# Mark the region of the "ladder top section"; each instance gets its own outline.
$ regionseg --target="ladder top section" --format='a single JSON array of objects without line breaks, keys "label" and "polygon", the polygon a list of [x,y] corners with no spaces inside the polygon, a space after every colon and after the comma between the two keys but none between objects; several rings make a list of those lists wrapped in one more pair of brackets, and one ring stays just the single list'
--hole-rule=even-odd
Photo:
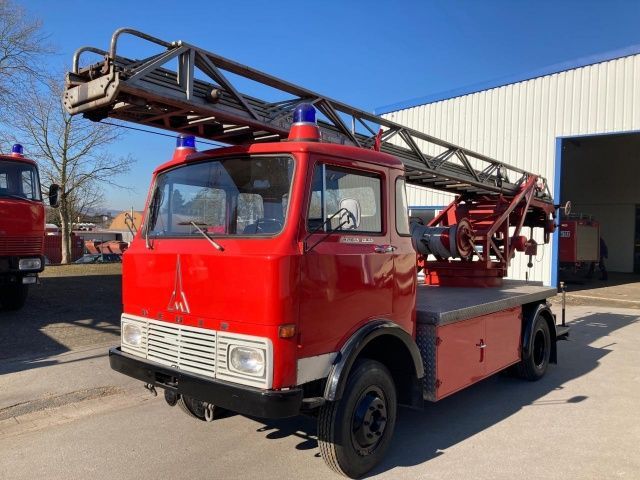
[{"label": "ladder top section", "polygon": [[[292,112],[300,103],[312,103],[319,114],[319,125],[323,141],[370,149],[375,148],[395,156],[404,163],[408,183],[464,195],[515,195],[533,174],[523,170],[372,114],[181,41],[167,42],[136,30],[123,28],[114,32],[108,51],[92,47],[79,48],[74,54],[72,70],[66,76],[64,106],[72,114],[82,114],[89,119],[97,121],[108,117],[234,145],[258,142],[278,142],[287,138],[292,121]],[[158,52],[142,59],[132,59],[118,51],[118,44],[124,34],[153,48]],[[545,178],[539,177],[535,201],[553,203]],[[80,59],[88,54],[99,55],[101,60],[80,69]],[[240,93],[247,89],[260,92],[260,98]]]}]

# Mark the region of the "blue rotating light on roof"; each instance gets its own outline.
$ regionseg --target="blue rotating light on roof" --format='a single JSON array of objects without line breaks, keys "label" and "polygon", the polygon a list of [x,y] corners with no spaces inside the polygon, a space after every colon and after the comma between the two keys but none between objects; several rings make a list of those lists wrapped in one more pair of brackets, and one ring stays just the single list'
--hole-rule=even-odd
[{"label": "blue rotating light on roof", "polygon": [[307,123],[316,124],[316,111],[313,105],[308,103],[303,103],[298,105],[295,109],[293,113],[293,123]]},{"label": "blue rotating light on roof", "polygon": [[12,147],[11,153],[17,155],[23,155],[23,146],[20,144],[14,144]]},{"label": "blue rotating light on roof", "polygon": [[176,146],[177,149],[184,148],[195,149],[196,145],[195,136],[191,135],[182,135],[182,134],[177,137]]}]

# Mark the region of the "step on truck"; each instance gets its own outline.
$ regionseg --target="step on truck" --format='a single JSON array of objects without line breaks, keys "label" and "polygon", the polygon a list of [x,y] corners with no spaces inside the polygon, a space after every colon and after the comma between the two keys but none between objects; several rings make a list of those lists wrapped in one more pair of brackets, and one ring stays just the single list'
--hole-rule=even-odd
[{"label": "step on truck", "polygon": [[[27,299],[29,286],[38,282],[38,273],[42,272],[45,266],[44,253],[45,213],[38,170],[36,162],[24,156],[22,144],[14,144],[10,154],[0,154],[0,307],[7,310],[17,310],[23,307]],[[56,206],[59,187],[53,184],[49,190],[49,201],[52,206]]]},{"label": "step on truck", "polygon": [[[109,118],[176,132],[179,138],[172,159],[155,168],[146,204],[144,223],[123,258],[123,311],[121,319],[121,345],[108,351],[112,369],[142,381],[150,390],[163,389],[166,401],[199,420],[211,421],[224,409],[266,419],[308,414],[317,416],[319,450],[329,468],[354,479],[368,473],[382,458],[392,439],[399,404],[422,408],[510,366],[525,379],[537,381],[558,358],[556,340],[569,334],[567,328],[557,324],[547,299],[557,292],[538,283],[502,280],[515,253],[536,256],[538,241],[549,242],[557,212],[544,178],[360,110],[184,42],[168,42],[128,28],[115,31],[108,50],[85,46],[74,54],[72,70],[67,74],[64,103],[68,111],[98,121]],[[409,222],[405,188],[407,183],[456,193],[456,199],[427,225]],[[129,58],[117,46],[123,34],[156,47],[158,53],[143,59]],[[239,83],[270,91],[268,100],[240,93]],[[230,145],[198,152],[195,137]],[[424,271],[426,281],[418,283],[417,272]],[[86,56],[97,61],[80,67]]]}]

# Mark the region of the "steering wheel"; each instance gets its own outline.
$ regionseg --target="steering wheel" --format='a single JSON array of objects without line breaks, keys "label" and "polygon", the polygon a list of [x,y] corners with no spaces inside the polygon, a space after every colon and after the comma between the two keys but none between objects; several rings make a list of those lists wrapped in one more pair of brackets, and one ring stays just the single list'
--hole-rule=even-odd
[{"label": "steering wheel", "polygon": [[283,221],[277,218],[258,218],[256,221],[256,233],[263,232],[264,230],[261,225],[261,221],[264,224],[270,223],[272,224],[276,224],[281,230],[283,227]]}]

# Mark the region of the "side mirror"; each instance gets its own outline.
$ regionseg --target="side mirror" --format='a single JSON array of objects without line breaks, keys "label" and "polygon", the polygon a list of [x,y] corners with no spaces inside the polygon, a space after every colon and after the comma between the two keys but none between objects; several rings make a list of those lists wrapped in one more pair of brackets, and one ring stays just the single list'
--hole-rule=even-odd
[{"label": "side mirror", "polygon": [[343,211],[340,215],[340,223],[347,222],[343,225],[342,229],[346,230],[359,228],[361,220],[361,209],[358,200],[350,198],[345,198],[340,201],[339,208]]},{"label": "side mirror", "polygon": [[58,184],[52,184],[50,185],[48,194],[49,202],[50,206],[55,208],[58,207],[59,203],[59,192],[60,188]]}]

